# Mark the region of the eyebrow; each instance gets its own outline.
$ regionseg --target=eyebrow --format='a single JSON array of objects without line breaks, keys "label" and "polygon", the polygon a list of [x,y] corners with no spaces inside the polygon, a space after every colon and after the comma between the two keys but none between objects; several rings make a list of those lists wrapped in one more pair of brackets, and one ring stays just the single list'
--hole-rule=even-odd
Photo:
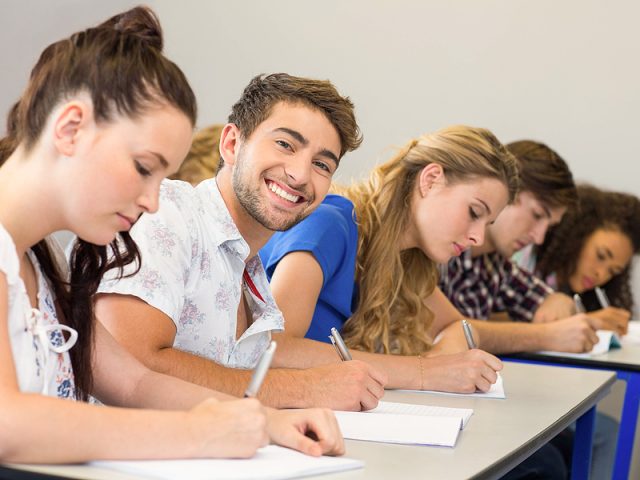
[{"label": "eyebrow", "polygon": [[482,199],[475,197],[475,200],[479,202],[484,206],[490,216],[492,212],[490,208],[487,203],[482,200]]},{"label": "eyebrow", "polygon": [[[309,140],[303,136],[300,132],[286,127],[279,127],[274,130],[274,132],[281,132],[285,133],[289,135],[304,146],[308,146]],[[318,154],[331,160],[338,166],[340,162],[338,158],[334,153],[329,150],[325,148],[321,150]]]}]

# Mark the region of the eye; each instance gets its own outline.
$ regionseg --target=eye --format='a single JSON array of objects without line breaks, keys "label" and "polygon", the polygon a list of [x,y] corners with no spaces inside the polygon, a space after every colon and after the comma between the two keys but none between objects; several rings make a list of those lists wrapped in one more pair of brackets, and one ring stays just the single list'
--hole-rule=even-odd
[{"label": "eye", "polygon": [[293,150],[293,148],[291,144],[283,140],[276,140],[276,143],[280,146],[288,150]]},{"label": "eye", "polygon": [[469,207],[469,214],[471,219],[474,220],[478,220],[479,218],[479,216],[477,212],[471,207]]},{"label": "eye", "polygon": [[532,211],[533,218],[537,221],[539,221],[543,219],[544,217],[545,216],[541,213],[534,211]]},{"label": "eye", "polygon": [[333,173],[331,167],[326,163],[322,161],[313,161],[313,164],[324,171],[330,174],[332,174]]},{"label": "eye", "polygon": [[596,252],[597,259],[600,261],[605,261],[606,258],[605,257],[604,253],[598,250]]},{"label": "eye", "polygon": [[134,161],[135,167],[138,173],[143,176],[146,177],[151,176],[151,171],[144,167],[139,161],[135,160]]}]

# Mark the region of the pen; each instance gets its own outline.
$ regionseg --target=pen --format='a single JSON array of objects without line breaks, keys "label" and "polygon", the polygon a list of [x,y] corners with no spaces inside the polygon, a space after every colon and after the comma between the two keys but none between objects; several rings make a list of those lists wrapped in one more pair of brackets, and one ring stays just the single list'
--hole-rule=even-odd
[{"label": "pen", "polygon": [[573,298],[576,310],[576,313],[584,313],[587,311],[586,310],[579,294],[575,293],[573,296]]},{"label": "pen", "polygon": [[342,361],[348,361],[353,359],[345,344],[340,334],[336,328],[332,326],[330,333],[329,338],[336,349],[337,352]]},{"label": "pen", "polygon": [[255,397],[258,393],[267,371],[269,369],[276,347],[276,342],[271,340],[269,347],[264,351],[255,368],[248,386],[244,394],[244,398],[251,397]]},{"label": "pen", "polygon": [[474,340],[471,328],[471,325],[466,321],[468,320],[464,319],[463,318],[462,323],[464,333],[467,343],[469,349],[473,349],[477,348],[477,346]]},{"label": "pen", "polygon": [[604,290],[599,287],[595,287],[595,292],[599,302],[602,308],[606,308],[610,306],[610,302]]}]

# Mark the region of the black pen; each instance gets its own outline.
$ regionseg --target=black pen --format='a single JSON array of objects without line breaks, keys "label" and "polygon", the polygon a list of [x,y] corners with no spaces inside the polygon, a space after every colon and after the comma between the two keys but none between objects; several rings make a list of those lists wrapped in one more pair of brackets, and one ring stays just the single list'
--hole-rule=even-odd
[{"label": "black pen", "polygon": [[340,334],[336,328],[332,326],[330,333],[329,338],[334,346],[338,354],[342,361],[348,361],[353,359],[345,344]]},{"label": "black pen", "polygon": [[257,396],[259,390],[269,368],[276,348],[276,342],[272,341],[260,358],[254,370],[248,386],[244,394],[244,398]]}]

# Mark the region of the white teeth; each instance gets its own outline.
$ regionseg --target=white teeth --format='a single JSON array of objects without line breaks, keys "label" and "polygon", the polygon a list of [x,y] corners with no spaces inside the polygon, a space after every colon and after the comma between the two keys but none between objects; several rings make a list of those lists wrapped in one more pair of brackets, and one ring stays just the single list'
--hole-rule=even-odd
[{"label": "white teeth", "polygon": [[282,198],[283,198],[291,202],[295,203],[299,200],[300,196],[291,195],[280,188],[274,183],[269,183],[268,188]]}]

